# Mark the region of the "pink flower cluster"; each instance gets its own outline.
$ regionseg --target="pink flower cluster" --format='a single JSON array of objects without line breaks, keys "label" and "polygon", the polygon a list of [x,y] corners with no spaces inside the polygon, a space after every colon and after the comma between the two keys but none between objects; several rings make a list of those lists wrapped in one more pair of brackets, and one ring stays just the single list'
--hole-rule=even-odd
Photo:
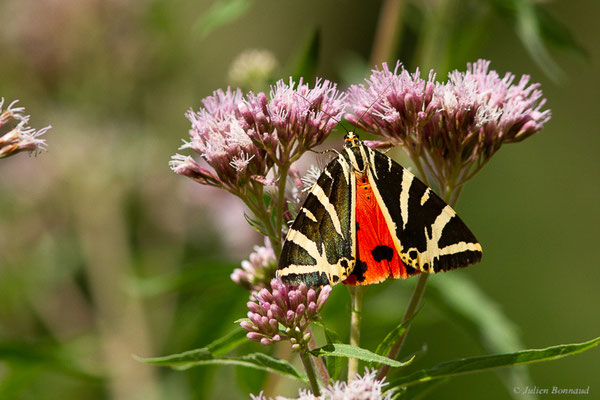
[{"label": "pink flower cluster", "polygon": [[457,186],[465,182],[477,172],[504,143],[518,142],[539,131],[550,118],[550,111],[542,109],[545,103],[538,83],[530,84],[530,77],[525,75],[514,85],[515,75],[507,73],[501,78],[496,71],[489,71],[490,61],[479,60],[472,64],[468,64],[466,72],[453,71],[446,82],[436,82],[434,72],[430,72],[427,80],[422,79],[418,70],[413,74],[408,73],[399,62],[392,73],[385,63],[382,70],[374,70],[364,85],[353,85],[348,90],[351,113],[345,117],[362,129],[374,134],[383,136],[386,140],[372,144],[380,147],[401,145],[415,162],[423,165],[427,174],[433,176],[440,185],[450,182]]},{"label": "pink flower cluster", "polygon": [[[0,101],[0,158],[7,157],[25,151],[35,152],[47,149],[45,140],[39,138],[51,128],[50,126],[37,130],[28,126],[30,116],[24,115],[25,107],[14,107],[18,101],[14,101],[8,105],[7,109],[3,109],[4,101],[4,97]],[[8,131],[4,133],[4,129],[8,126]]]},{"label": "pink flower cluster", "polygon": [[241,268],[236,268],[230,276],[233,282],[246,289],[257,291],[267,286],[274,277],[277,266],[277,259],[269,240],[265,238],[265,246],[255,246],[254,251],[249,255],[249,260],[242,261]]},{"label": "pink flower cluster", "polygon": [[[365,370],[365,374],[361,376],[357,374],[354,379],[348,383],[338,381],[322,389],[322,393],[319,397],[315,397],[313,393],[305,390],[300,390],[298,398],[294,399],[278,396],[274,400],[390,400],[394,393],[383,393],[383,387],[387,385],[384,380],[380,381],[376,379],[376,370],[371,371]],[[258,396],[250,395],[253,400],[269,400],[262,392]]]},{"label": "pink flower cluster", "polygon": [[266,178],[273,165],[289,167],[303,152],[321,143],[331,132],[344,111],[345,98],[331,82],[317,80],[313,88],[301,81],[297,85],[291,78],[288,84],[278,81],[271,89],[269,96],[262,92],[243,95],[240,89],[218,90],[202,101],[204,107],[196,112],[189,110],[186,115],[191,122],[190,138],[180,149],[191,148],[201,156],[211,169],[204,168],[190,156],[174,155],[170,164],[176,173],[188,176],[201,183],[222,187],[234,192],[252,180],[264,184],[274,181]]},{"label": "pink flower cluster", "polygon": [[331,291],[331,286],[327,285],[321,288],[310,288],[304,284],[295,287],[287,285],[274,278],[271,282],[271,290],[264,288],[252,294],[253,300],[248,302],[248,319],[240,323],[241,327],[248,331],[247,337],[252,340],[261,342],[264,346],[283,340],[290,340],[293,350],[298,351],[306,348],[307,344],[311,337],[310,333],[307,329],[311,321],[319,320],[318,314],[323,307]]}]

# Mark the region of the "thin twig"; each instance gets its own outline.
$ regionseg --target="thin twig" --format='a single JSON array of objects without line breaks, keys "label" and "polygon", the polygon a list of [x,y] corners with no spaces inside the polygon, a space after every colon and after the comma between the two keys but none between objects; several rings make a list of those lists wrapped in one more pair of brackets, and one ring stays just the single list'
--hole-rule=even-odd
[{"label": "thin twig", "polygon": [[320,396],[320,391],[318,383],[316,377],[314,369],[312,360],[309,354],[305,351],[301,351],[299,354],[304,367],[307,374],[312,391],[315,396]]},{"label": "thin twig", "polygon": [[[413,318],[417,310],[425,290],[426,284],[429,274],[427,273],[421,273],[418,280],[404,315],[402,322],[404,324],[409,320]],[[396,359],[404,343],[406,337],[409,330],[409,326],[407,326],[404,332],[394,345],[388,354],[388,358]],[[383,365],[380,369],[377,378],[379,380],[383,379],[388,372],[390,367],[387,365]]]},{"label": "thin twig", "polygon": [[381,8],[370,61],[370,65],[374,65],[383,62],[389,61],[399,41],[401,32],[401,23],[403,15],[404,5],[404,0],[385,0]]},{"label": "thin twig", "polygon": [[[360,347],[360,331],[362,319],[362,303],[365,286],[348,286],[352,301],[350,338],[350,345]],[[355,358],[349,358],[348,365],[348,380],[349,382],[353,380],[358,372],[359,360]]]}]

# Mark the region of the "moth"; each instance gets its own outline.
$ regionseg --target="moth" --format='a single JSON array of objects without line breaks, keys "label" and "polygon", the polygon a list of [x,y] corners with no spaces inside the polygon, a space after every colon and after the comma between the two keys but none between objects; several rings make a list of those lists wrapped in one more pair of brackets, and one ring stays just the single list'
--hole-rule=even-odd
[{"label": "moth", "polygon": [[366,285],[380,282],[389,278],[407,278],[419,273],[437,273],[479,262],[482,256],[482,246],[452,208],[409,171],[384,154],[363,144],[354,132],[348,132],[345,137],[344,148],[326,167],[308,194],[287,234],[279,261],[277,273],[283,282],[291,284],[305,283],[311,287],[342,282],[349,285]]}]

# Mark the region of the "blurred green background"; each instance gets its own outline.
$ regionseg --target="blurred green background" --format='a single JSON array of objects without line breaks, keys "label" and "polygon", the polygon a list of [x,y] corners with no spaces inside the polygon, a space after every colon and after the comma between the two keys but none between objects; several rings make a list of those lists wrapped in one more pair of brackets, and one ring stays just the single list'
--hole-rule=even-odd
[{"label": "blurred green background", "polygon": [[[317,75],[340,82],[342,86],[362,81],[368,69],[381,2],[240,0],[217,1],[119,0],[2,0],[0,7],[0,96],[26,107],[33,127],[54,126],[46,136],[49,150],[34,158],[22,154],[0,162],[0,399],[244,399],[266,387],[290,396],[297,392],[293,382],[238,368],[198,368],[180,373],[135,362],[131,355],[156,356],[198,348],[232,329],[234,320],[244,316],[247,292],[231,283],[229,274],[261,240],[244,221],[241,202],[216,189],[205,188],[171,172],[167,164],[190,128],[184,112],[217,89],[232,83],[228,72],[237,55],[251,48],[268,49],[279,62],[272,78],[285,78],[295,71],[312,39],[318,38]],[[413,369],[460,357],[486,354],[506,346],[536,348],[591,339],[600,334],[600,264],[597,257],[600,224],[599,111],[600,3],[590,0],[533,2],[513,0],[416,0],[404,2],[401,35],[390,60],[401,59],[409,69],[435,67],[441,80],[450,69],[465,69],[466,62],[486,57],[499,73],[529,74],[541,84],[553,116],[545,129],[523,143],[505,146],[465,189],[457,209],[484,246],[484,260],[477,266],[435,277],[407,341],[406,354],[427,348]],[[413,282],[391,281],[368,289],[364,301],[363,346],[372,349],[402,316]],[[530,366],[530,383],[538,387],[591,388],[589,398],[600,398],[598,349],[566,359]],[[511,399],[511,384],[502,385],[503,375],[485,373],[457,378],[438,388],[431,398]],[[475,282],[483,299],[466,301],[476,310],[481,305],[483,327],[463,318],[443,293],[454,288],[468,300],[460,284]],[[344,287],[336,287],[325,311],[324,322],[347,338],[350,299]],[[341,133],[336,133],[324,147],[338,146]],[[248,343],[239,351],[262,350],[261,345]],[[541,17],[540,42],[531,30]],[[513,322],[487,321],[501,315]]]}]

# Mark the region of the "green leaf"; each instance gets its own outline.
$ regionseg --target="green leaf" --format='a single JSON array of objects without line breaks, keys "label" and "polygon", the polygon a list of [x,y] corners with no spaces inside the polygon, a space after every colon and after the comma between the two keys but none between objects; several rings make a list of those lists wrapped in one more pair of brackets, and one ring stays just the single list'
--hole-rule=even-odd
[{"label": "green leaf", "polygon": [[243,343],[247,341],[246,336],[247,331],[238,326],[236,329],[210,343],[206,347],[214,356],[218,356],[226,354]]},{"label": "green leaf", "polygon": [[250,8],[254,0],[219,0],[214,2],[207,12],[202,15],[196,22],[194,26],[194,29],[198,34],[200,38],[205,38],[212,32],[218,28],[228,24],[236,20],[246,13]]},{"label": "green leaf", "polygon": [[392,380],[387,390],[397,390],[402,387],[406,387],[433,380],[445,378],[504,367],[521,365],[558,359],[564,357],[582,352],[597,346],[600,341],[600,337],[586,342],[575,344],[560,345],[541,349],[525,350],[513,353],[482,356],[468,358],[450,361],[439,364],[433,368],[419,371],[409,375]]},{"label": "green leaf", "polygon": [[540,15],[540,8],[535,5],[531,0],[488,0],[493,5],[503,14],[509,18],[515,27],[517,34],[533,60],[550,78],[556,81],[560,80],[563,76],[563,72],[551,56],[546,46],[544,33],[548,31],[547,26],[545,29],[542,25],[544,17]]},{"label": "green leaf", "polygon": [[[375,353],[379,355],[386,356],[389,354],[393,346],[406,331],[408,327],[416,315],[418,314],[419,310],[417,310],[410,319],[409,318],[406,322],[402,322],[389,332],[383,340],[377,347]],[[370,368],[380,369],[381,364],[376,363],[371,363]]]},{"label": "green leaf", "polygon": [[[464,275],[455,274],[444,276],[444,279],[431,279],[426,294],[428,300],[433,300],[436,304],[451,321],[455,322],[468,331],[475,338],[479,340],[488,353],[505,353],[514,352],[525,347],[520,339],[518,327],[504,315],[500,307],[484,292]],[[512,388],[517,387],[533,386],[527,368],[521,368],[498,371],[501,378],[510,395],[521,400],[538,398],[534,395],[515,394]]]},{"label": "green leaf", "polygon": [[238,357],[215,357],[206,347],[177,354],[162,357],[150,358],[145,358],[134,356],[138,361],[150,364],[170,367],[177,370],[184,370],[198,366],[207,365],[231,365],[240,366],[262,370],[269,372],[278,373],[298,380],[305,383],[307,382],[306,378],[302,375],[287,361],[261,353],[255,353]]},{"label": "green leaf", "polygon": [[74,360],[65,353],[64,349],[58,346],[50,344],[9,341],[0,341],[0,362],[5,362],[12,366],[30,368],[30,367],[37,368],[41,367],[45,369],[55,371],[78,379],[99,382],[104,378],[87,371]]},{"label": "green leaf", "polygon": [[329,344],[322,347],[309,351],[313,356],[329,356],[350,358],[354,358],[368,362],[375,362],[395,367],[402,367],[412,363],[412,358],[405,362],[400,362],[377,354],[362,348],[345,344]]},{"label": "green leaf", "polygon": [[300,54],[296,63],[292,76],[296,82],[301,78],[304,78],[304,81],[312,81],[316,76],[321,38],[320,30],[315,28],[309,40]]},{"label": "green leaf", "polygon": [[589,59],[589,53],[575,38],[570,32],[568,27],[552,16],[548,12],[542,8],[538,6],[538,16],[540,25],[541,33],[545,40],[560,49],[574,53],[586,59]]},{"label": "green leaf", "polygon": [[403,388],[399,390],[393,395],[391,400],[410,400],[417,400],[425,398],[437,388],[448,381],[449,381],[449,377],[445,379],[441,379],[424,382],[419,384]]},{"label": "green leaf", "polygon": [[[332,356],[326,356],[326,366],[331,380],[336,381],[340,377],[343,362],[340,357]],[[335,344],[340,344],[341,341],[337,333],[318,322],[314,322],[312,323],[322,328],[328,345]]]},{"label": "green leaf", "polygon": [[260,234],[264,236],[268,236],[268,234],[265,228],[263,223],[257,219],[254,219],[245,213],[244,212],[244,216],[249,225]]}]

